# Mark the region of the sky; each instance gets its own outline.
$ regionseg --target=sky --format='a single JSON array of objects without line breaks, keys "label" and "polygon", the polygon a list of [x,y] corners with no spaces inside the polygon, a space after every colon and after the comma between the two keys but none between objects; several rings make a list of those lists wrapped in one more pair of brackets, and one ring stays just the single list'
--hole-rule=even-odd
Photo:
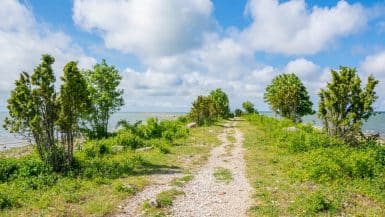
[{"label": "sky", "polygon": [[[365,84],[367,77],[372,73],[380,82],[376,90],[379,97],[375,105],[375,110],[385,110],[385,0],[360,1],[354,0],[341,1],[289,0],[108,0],[0,0],[0,111],[6,111],[6,101],[20,72],[24,71],[32,73],[34,68],[39,64],[41,55],[47,53],[55,57],[54,71],[58,77],[62,75],[63,67],[66,63],[73,60],[78,61],[81,69],[89,69],[95,64],[103,59],[118,69],[123,77],[121,87],[124,91],[125,105],[121,111],[160,112],[184,112],[189,110],[192,101],[199,95],[204,95],[216,88],[221,88],[228,94],[232,109],[240,107],[242,102],[248,100],[254,103],[258,110],[265,111],[269,109],[262,99],[266,87],[274,77],[282,73],[296,73],[307,88],[316,109],[318,100],[317,93],[330,81],[330,70],[343,66],[355,67]],[[58,78],[57,87],[61,84]]]}]

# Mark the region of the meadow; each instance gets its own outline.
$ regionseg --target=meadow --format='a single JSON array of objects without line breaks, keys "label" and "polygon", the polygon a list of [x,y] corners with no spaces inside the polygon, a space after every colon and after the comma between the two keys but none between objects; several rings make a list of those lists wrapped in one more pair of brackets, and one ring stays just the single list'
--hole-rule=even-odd
[{"label": "meadow", "polygon": [[256,115],[246,117],[246,121],[240,121],[239,127],[245,132],[245,144],[248,177],[255,191],[253,199],[255,204],[248,214],[255,216],[385,216],[385,147],[376,141],[364,141],[356,147],[346,144],[339,139],[330,136],[308,124],[297,124],[287,120],[279,120],[269,117]]}]

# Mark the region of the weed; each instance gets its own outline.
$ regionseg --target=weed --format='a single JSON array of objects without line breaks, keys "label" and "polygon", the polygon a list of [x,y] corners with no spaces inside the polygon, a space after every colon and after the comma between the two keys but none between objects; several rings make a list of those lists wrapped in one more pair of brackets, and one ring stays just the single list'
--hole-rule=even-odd
[{"label": "weed", "polygon": [[214,171],[214,176],[218,182],[223,182],[227,184],[231,182],[233,179],[232,174],[230,170],[222,167],[216,167]]}]

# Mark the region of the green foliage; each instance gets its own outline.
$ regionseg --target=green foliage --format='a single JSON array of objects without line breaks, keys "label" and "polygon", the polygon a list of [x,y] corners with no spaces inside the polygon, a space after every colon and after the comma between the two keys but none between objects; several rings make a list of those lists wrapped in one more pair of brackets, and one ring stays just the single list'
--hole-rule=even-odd
[{"label": "green foliage", "polygon": [[137,193],[138,192],[138,188],[136,186],[132,185],[124,185],[123,183],[119,182],[117,182],[114,186],[115,190],[119,192],[125,193],[129,195],[133,195]]},{"label": "green foliage", "polygon": [[238,125],[245,134],[245,159],[247,163],[247,171],[258,195],[258,205],[250,211],[256,216],[333,216],[342,213],[349,215],[359,215],[382,216],[385,198],[383,193],[385,188],[384,182],[385,172],[383,161],[383,146],[377,142],[372,141],[368,142],[363,141],[361,145],[356,147],[350,146],[337,137],[333,137],[309,125],[297,124],[284,118],[280,120],[260,115],[244,116],[248,121],[242,122]]},{"label": "green foliage", "polygon": [[311,102],[307,91],[305,87],[302,83],[300,79],[294,74],[281,74],[274,78],[271,84],[267,86],[266,91],[264,97],[265,102],[269,104],[272,111],[283,117],[287,118],[295,122],[301,122],[301,117],[308,114],[313,114],[314,112],[312,108],[313,103]]},{"label": "green foliage", "polygon": [[194,121],[199,125],[209,125],[215,122],[216,118],[216,114],[213,102],[211,98],[207,96],[198,96],[198,98],[193,102],[191,110],[189,114],[189,118]]},{"label": "green foliage", "polygon": [[171,190],[164,191],[160,193],[156,196],[156,200],[158,208],[163,208],[167,207],[172,206],[173,202],[174,199],[179,195],[183,194],[183,192],[175,189],[171,189]]},{"label": "green foliage", "polygon": [[377,98],[374,89],[378,82],[373,76],[369,76],[365,88],[361,88],[361,78],[356,74],[356,69],[347,67],[340,67],[340,71],[331,70],[332,81],[328,83],[326,88],[321,90],[319,94],[320,98],[318,115],[323,122],[327,132],[331,135],[342,137],[347,142],[351,144],[358,144],[357,136],[362,134],[361,130],[363,122],[369,119],[374,113],[373,107],[372,106]]},{"label": "green foliage", "polygon": [[211,97],[214,109],[215,116],[217,116],[217,118],[228,118],[230,114],[229,103],[228,95],[219,88],[212,91],[211,91],[209,96]]},{"label": "green foliage", "polygon": [[171,181],[171,184],[178,187],[182,187],[187,183],[193,179],[193,176],[191,175],[186,175],[181,178],[175,178],[175,179]]},{"label": "green foliage", "polygon": [[56,141],[57,141],[55,130],[55,126],[58,115],[57,99],[54,84],[56,80],[52,69],[52,65],[56,59],[49,55],[43,55],[40,63],[35,69],[31,77],[27,73],[23,72],[20,76],[20,79],[15,82],[16,86],[7,102],[8,102],[9,117],[6,118],[4,126],[6,129],[13,133],[18,133],[27,137],[31,135],[35,141],[40,158],[45,162],[53,166],[56,171],[59,171],[63,169],[63,151]]},{"label": "green foliage", "polygon": [[5,194],[2,192],[0,192],[0,210],[4,210],[4,209],[16,207],[20,206],[20,205],[15,198],[10,197],[9,195]]},{"label": "green foliage", "polygon": [[243,115],[243,111],[240,109],[235,109],[234,113],[235,117],[239,117]]},{"label": "green foliage", "polygon": [[314,192],[310,193],[312,194],[303,195],[303,197],[299,197],[295,202],[290,208],[299,212],[297,213],[303,213],[304,216],[311,216],[321,212],[332,211],[335,209],[334,205],[321,191],[318,191]]},{"label": "green foliage", "polygon": [[61,132],[62,143],[65,148],[67,157],[66,155],[65,157],[68,165],[71,165],[73,160],[73,151],[74,141],[79,130],[79,126],[80,120],[85,119],[91,109],[91,102],[86,82],[84,76],[80,72],[77,66],[77,63],[72,61],[66,64],[64,68],[64,75],[61,79],[63,83],[62,83],[60,91],[59,102],[59,117],[57,122]]},{"label": "green foliage", "polygon": [[113,66],[108,65],[104,59],[102,62],[94,66],[93,69],[86,72],[86,77],[90,93],[90,97],[92,101],[93,108],[90,116],[89,117],[90,123],[92,128],[88,132],[88,136],[92,138],[102,138],[107,136],[108,132],[108,122],[112,114],[119,110],[124,103],[123,98],[123,90],[117,88],[118,87],[122,78],[119,74],[118,70]]},{"label": "green foliage", "polygon": [[217,181],[219,182],[223,182],[227,184],[231,182],[233,179],[232,175],[231,170],[230,170],[226,168],[220,167],[216,167],[214,172],[213,174]]},{"label": "green foliage", "polygon": [[246,101],[242,103],[242,106],[246,113],[247,114],[258,114],[257,110],[254,108],[254,104],[249,101]]},{"label": "green foliage", "polygon": [[219,88],[210,92],[210,96],[198,96],[196,100],[192,104],[190,112],[188,115],[189,119],[195,122],[199,125],[210,125],[219,119],[224,118],[224,119],[229,118],[231,114],[229,108],[229,101],[227,96],[225,92],[224,92]]},{"label": "green foliage", "polygon": [[15,174],[16,174],[19,169],[19,165],[17,160],[13,159],[0,159],[0,183],[3,182],[5,182],[11,180]]}]

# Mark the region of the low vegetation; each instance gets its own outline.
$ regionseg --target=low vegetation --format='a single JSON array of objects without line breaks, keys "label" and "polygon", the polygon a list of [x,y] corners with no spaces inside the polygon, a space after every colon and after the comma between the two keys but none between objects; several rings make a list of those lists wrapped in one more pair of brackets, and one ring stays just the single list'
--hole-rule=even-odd
[{"label": "low vegetation", "polygon": [[314,128],[310,125],[296,124],[289,120],[279,120],[263,116],[247,116],[247,122],[240,122],[241,129],[245,132],[245,140],[247,168],[248,175],[255,190],[255,207],[250,211],[252,216],[285,216],[346,215],[383,216],[385,208],[384,184],[385,170],[384,160],[385,147],[374,141],[362,141],[359,146],[353,147],[338,138],[330,136]]},{"label": "low vegetation", "polygon": [[[182,123],[175,121],[159,121],[150,118],[147,122],[128,128],[123,127],[106,139],[94,140],[89,140],[74,153],[75,166],[63,173],[55,172],[50,165],[43,163],[36,152],[17,158],[4,156],[0,158],[0,215],[7,216],[25,216],[29,215],[36,216],[103,216],[114,211],[120,202],[126,198],[137,193],[152,182],[146,175],[166,172],[186,172],[204,163],[212,146],[220,143],[216,138],[222,127],[218,126],[203,127],[187,130]],[[142,151],[136,151],[142,147],[153,147]],[[186,182],[191,177],[185,177],[180,183]]]},{"label": "low vegetation", "polygon": [[218,182],[222,182],[227,184],[231,182],[233,179],[232,175],[231,170],[230,170],[226,168],[221,167],[217,167],[214,172],[213,175]]}]

